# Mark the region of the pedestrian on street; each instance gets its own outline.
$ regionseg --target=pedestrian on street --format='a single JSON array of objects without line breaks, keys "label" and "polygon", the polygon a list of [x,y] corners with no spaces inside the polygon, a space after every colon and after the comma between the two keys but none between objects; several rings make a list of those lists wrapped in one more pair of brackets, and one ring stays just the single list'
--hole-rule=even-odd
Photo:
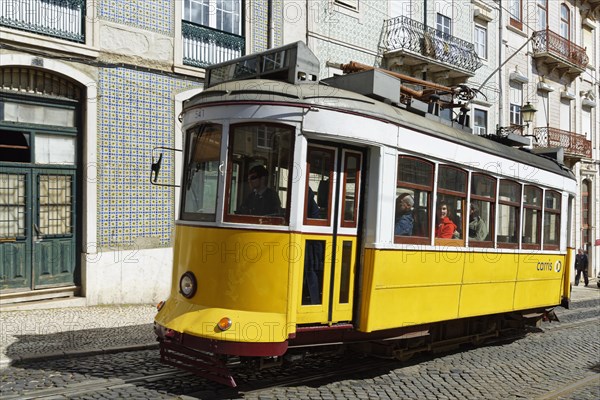
[{"label": "pedestrian on street", "polygon": [[582,248],[579,248],[575,260],[575,268],[576,272],[575,281],[575,286],[578,286],[581,274],[583,273],[584,282],[586,288],[589,282],[588,279],[587,266],[588,268],[588,259]]}]

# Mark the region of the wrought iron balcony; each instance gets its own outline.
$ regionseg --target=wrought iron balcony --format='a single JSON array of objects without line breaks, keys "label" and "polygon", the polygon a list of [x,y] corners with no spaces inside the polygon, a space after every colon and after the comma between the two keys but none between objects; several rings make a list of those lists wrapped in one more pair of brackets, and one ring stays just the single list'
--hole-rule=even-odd
[{"label": "wrought iron balcony", "polygon": [[544,63],[549,74],[556,69],[562,77],[567,74],[574,78],[582,73],[585,69],[589,61],[589,58],[585,49],[566,39],[556,33],[547,29],[540,31],[534,32],[532,37],[533,43],[533,56],[538,64],[538,70]]},{"label": "wrought iron balcony", "polygon": [[226,61],[243,56],[245,51],[245,38],[241,36],[198,25],[187,21],[182,21],[183,57],[183,64],[203,68],[211,65]]},{"label": "wrought iron balcony", "polygon": [[384,21],[382,40],[380,45],[384,52],[384,57],[400,63],[405,66],[417,68],[425,67],[432,72],[449,71],[449,78],[464,78],[474,76],[474,72],[483,64],[475,51],[473,44],[437,30],[404,16],[400,16]]},{"label": "wrought iron balcony", "polygon": [[0,26],[21,30],[81,43],[85,42],[85,16],[86,4],[85,0],[2,0],[0,3]]},{"label": "wrought iron balcony", "polygon": [[537,147],[563,147],[566,156],[572,158],[583,158],[581,157],[591,158],[592,151],[591,148],[591,141],[586,139],[584,135],[577,134],[573,132],[561,130],[556,128],[546,127],[542,127],[538,128],[534,128],[534,135],[537,143],[533,144]]}]

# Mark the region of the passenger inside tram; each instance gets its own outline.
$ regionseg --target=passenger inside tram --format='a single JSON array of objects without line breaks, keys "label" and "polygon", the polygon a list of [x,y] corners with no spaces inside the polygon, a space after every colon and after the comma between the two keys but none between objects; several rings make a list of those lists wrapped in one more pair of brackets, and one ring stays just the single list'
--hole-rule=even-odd
[{"label": "passenger inside tram", "polygon": [[479,208],[475,203],[471,203],[470,207],[469,228],[469,238],[479,241],[485,241],[488,234],[488,229],[486,224],[484,220],[480,216]]},{"label": "passenger inside tram", "polygon": [[275,216],[281,214],[281,203],[279,197],[275,191],[267,186],[268,173],[266,168],[262,165],[254,165],[249,171],[247,179],[251,190],[236,212],[236,214],[266,216]]},{"label": "passenger inside tram", "polygon": [[395,227],[394,231],[395,235],[406,236],[411,236],[413,233],[414,218],[413,214],[414,200],[412,196],[408,193],[404,193],[397,197],[396,206],[396,212]]},{"label": "passenger inside tram", "polygon": [[440,202],[438,205],[438,224],[435,230],[435,238],[454,239],[458,239],[460,236],[457,225],[453,221],[453,216],[450,209],[448,204],[445,202]]}]

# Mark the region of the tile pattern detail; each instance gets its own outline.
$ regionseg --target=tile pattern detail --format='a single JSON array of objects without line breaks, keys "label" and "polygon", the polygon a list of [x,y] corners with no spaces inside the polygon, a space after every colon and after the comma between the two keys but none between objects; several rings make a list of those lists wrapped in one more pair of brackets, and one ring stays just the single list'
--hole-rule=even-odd
[{"label": "tile pattern detail", "polygon": [[[268,46],[268,29],[265,28],[268,26],[268,4],[267,0],[257,0],[253,2],[254,6],[251,11],[252,31],[253,44],[248,54],[267,50]],[[283,0],[273,0],[273,14],[274,40],[273,47],[277,47],[283,45],[283,30],[284,8]]]},{"label": "tile pattern detail", "polygon": [[[196,82],[182,80],[172,77],[148,72],[122,68],[100,70],[99,86],[100,90],[98,124],[97,184],[98,188],[98,247],[110,248],[118,246],[163,247],[171,245],[174,214],[174,194],[172,188],[150,185],[149,178],[152,150],[157,146],[174,147],[174,97],[179,92],[199,86]],[[161,178],[169,178],[173,183],[174,167],[169,158],[165,156],[161,169]]]},{"label": "tile pattern detail", "polygon": [[174,30],[174,1],[170,0],[130,0],[126,1],[114,0],[106,0],[98,3],[98,14],[100,18],[122,24],[171,36],[173,36]]}]

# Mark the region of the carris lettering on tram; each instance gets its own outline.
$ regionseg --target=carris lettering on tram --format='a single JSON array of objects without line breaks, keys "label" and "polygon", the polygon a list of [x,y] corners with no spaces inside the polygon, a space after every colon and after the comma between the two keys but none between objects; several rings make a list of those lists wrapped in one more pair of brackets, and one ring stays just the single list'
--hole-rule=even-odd
[{"label": "carris lettering on tram", "polygon": [[537,265],[536,269],[539,271],[552,271],[553,269],[553,263],[551,262],[538,262]]}]

